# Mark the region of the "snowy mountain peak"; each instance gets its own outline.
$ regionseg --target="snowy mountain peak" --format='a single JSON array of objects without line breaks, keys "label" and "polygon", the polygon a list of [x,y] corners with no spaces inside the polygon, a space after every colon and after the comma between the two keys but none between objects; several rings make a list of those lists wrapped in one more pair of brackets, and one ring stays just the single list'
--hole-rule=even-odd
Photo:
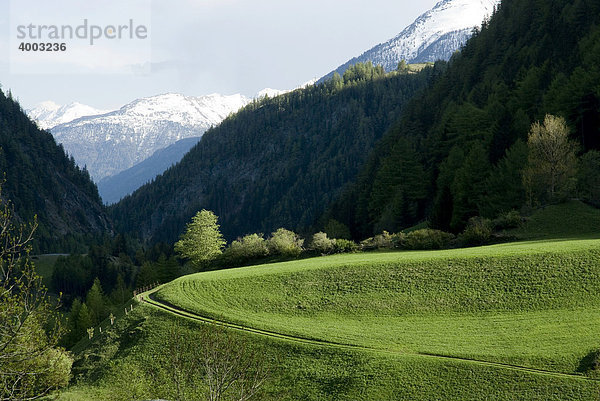
[{"label": "snowy mountain peak", "polygon": [[455,51],[460,49],[472,34],[473,28],[480,26],[483,21],[492,15],[496,6],[500,4],[500,0],[442,0],[431,9],[417,18],[414,23],[404,29],[399,35],[388,41],[378,45],[346,63],[320,80],[321,82],[331,77],[335,71],[342,75],[351,66],[357,63],[370,61],[376,65],[382,65],[388,72],[396,69],[399,62],[404,59],[409,63],[415,63],[432,62],[438,60],[448,60]]},{"label": "snowy mountain peak", "polygon": [[101,110],[76,102],[65,105],[62,106],[52,101],[45,101],[40,103],[34,108],[26,111],[31,119],[37,122],[39,127],[43,129],[50,129],[60,124],[66,123],[85,116],[92,116],[107,113],[107,110]]},{"label": "snowy mountain peak", "polygon": [[50,130],[57,142],[62,143],[67,152],[73,155],[79,166],[86,166],[93,179],[97,181],[105,177],[114,175],[144,160],[158,150],[166,147],[184,138],[199,137],[209,128],[217,125],[230,114],[248,104],[251,100],[239,94],[227,96],[217,94],[195,97],[174,93],[168,93],[135,100],[113,112],[81,117],[55,126]]},{"label": "snowy mountain peak", "polygon": [[249,103],[249,99],[239,94],[227,96],[226,95],[214,94],[198,97],[187,96],[176,93],[167,93],[145,98],[138,99],[124,106],[120,109],[114,112],[115,115],[139,116],[148,118],[154,121],[158,121],[162,120],[181,123],[192,124],[196,124],[208,127],[218,124],[233,111],[237,110]]},{"label": "snowy mountain peak", "polygon": [[257,93],[255,97],[258,99],[260,99],[264,97],[275,97],[289,92],[289,90],[281,90],[269,88],[265,88]]}]

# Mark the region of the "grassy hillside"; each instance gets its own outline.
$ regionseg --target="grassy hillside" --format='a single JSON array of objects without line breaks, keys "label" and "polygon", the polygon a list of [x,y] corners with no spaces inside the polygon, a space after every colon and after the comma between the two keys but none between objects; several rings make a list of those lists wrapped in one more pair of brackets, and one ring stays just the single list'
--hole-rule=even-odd
[{"label": "grassy hillside", "polygon": [[570,241],[539,241],[435,252],[407,252],[343,255],[204,273],[183,277],[166,286],[157,293],[157,299],[205,316],[218,317],[242,325],[302,337],[411,353],[430,353],[501,362],[563,372],[575,372],[584,356],[600,345],[594,329],[600,320],[600,240],[574,240]]},{"label": "grassy hillside", "polygon": [[535,212],[520,229],[516,230],[510,233],[522,239],[565,238],[580,238],[584,237],[595,238],[600,238],[600,210],[579,201],[574,200],[569,202],[561,204],[548,206]]},{"label": "grassy hillside", "polygon": [[[499,368],[466,361],[319,346],[292,342],[235,332],[236,336],[250,339],[256,347],[264,351],[266,359],[272,364],[270,377],[258,399],[267,400],[466,400],[510,399],[515,400],[595,400],[600,387],[597,382],[575,377],[521,371],[509,368]],[[161,380],[169,375],[164,366],[165,346],[169,341],[169,328],[177,324],[184,324],[187,336],[192,336],[201,328],[200,323],[189,322],[141,304],[126,319],[118,320],[116,328],[93,341],[91,346],[80,354],[75,372],[79,384],[60,396],[59,400],[76,401],[83,400],[172,399],[172,390]]]},{"label": "grassy hillside", "polygon": [[[234,337],[244,339],[266,357],[272,374],[259,400],[430,400],[434,399],[595,400],[600,390],[599,374],[590,370],[593,355],[600,347],[597,330],[600,319],[600,237],[597,230],[600,212],[577,201],[544,208],[534,213],[525,226],[512,234],[535,240],[466,249],[345,254],[201,273],[183,277],[161,287],[150,304],[140,304],[126,317],[119,314],[114,329],[105,322],[103,333],[92,340],[83,340],[76,345],[75,385],[60,398],[66,400],[174,399],[171,375],[165,357],[173,326],[183,325],[185,336],[194,339],[205,328],[206,317],[225,322]],[[199,338],[194,343],[201,347],[204,342]],[[197,383],[194,392],[203,388]]]}]

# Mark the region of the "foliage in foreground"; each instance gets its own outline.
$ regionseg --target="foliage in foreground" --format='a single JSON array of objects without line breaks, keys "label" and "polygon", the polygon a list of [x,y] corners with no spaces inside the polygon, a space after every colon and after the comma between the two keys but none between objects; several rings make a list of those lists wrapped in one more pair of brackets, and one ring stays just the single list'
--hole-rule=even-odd
[{"label": "foliage in foreground", "polygon": [[47,296],[46,291],[29,258],[31,243],[36,226],[35,222],[30,226],[15,226],[15,217],[11,205],[3,201],[0,194],[0,400],[27,400],[36,399],[48,394],[53,390],[66,386],[69,380],[72,361],[67,353],[56,346],[61,332],[59,317]]}]

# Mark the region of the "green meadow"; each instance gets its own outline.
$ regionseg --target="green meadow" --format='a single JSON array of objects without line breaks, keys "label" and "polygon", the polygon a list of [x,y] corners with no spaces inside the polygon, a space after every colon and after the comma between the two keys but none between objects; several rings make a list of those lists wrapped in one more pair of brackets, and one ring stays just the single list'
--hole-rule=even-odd
[{"label": "green meadow", "polygon": [[[598,233],[598,211],[576,202],[547,208],[533,215],[522,228],[508,234],[529,240],[480,247],[432,251],[403,251],[344,254],[191,274],[162,286],[125,317],[118,317],[116,325],[90,341],[86,339],[77,344],[73,386],[59,398],[69,400],[173,399],[165,355],[170,326],[181,325],[190,339],[210,321],[216,321],[265,356],[271,372],[259,399],[272,400],[599,400],[600,382],[593,367],[595,354],[600,348],[600,241]],[[562,217],[563,224],[547,222]]]}]

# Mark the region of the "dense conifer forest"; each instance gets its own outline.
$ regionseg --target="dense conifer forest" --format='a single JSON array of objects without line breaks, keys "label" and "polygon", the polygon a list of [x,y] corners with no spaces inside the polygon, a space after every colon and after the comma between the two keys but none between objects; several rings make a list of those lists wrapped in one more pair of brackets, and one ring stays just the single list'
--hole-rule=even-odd
[{"label": "dense conifer forest", "polygon": [[[600,30],[600,3],[593,1],[535,1],[513,0],[503,2],[493,19],[483,24],[461,52],[454,55],[445,73],[427,90],[409,102],[401,118],[376,146],[358,180],[330,209],[320,223],[335,219],[351,227],[354,238],[363,238],[384,230],[397,231],[426,220],[435,228],[457,232],[464,228],[469,218],[478,215],[493,218],[503,212],[522,208],[527,202],[521,173],[527,162],[527,136],[532,124],[543,120],[546,114],[561,116],[567,120],[572,139],[577,141],[583,164],[596,166],[583,168],[597,176],[597,153],[591,151],[600,149]],[[597,204],[597,196],[590,193],[590,178],[581,178],[579,188],[574,188],[570,195]]]},{"label": "dense conifer forest", "polygon": [[4,199],[10,199],[14,205],[16,216],[20,221],[31,222],[37,214],[38,226],[35,237],[35,251],[50,252],[86,251],[86,247],[82,244],[82,240],[112,232],[112,227],[101,203],[96,186],[91,180],[86,170],[78,168],[74,159],[66,154],[62,146],[57,145],[51,134],[38,128],[27,116],[9,92],[7,96],[0,90],[0,171],[5,181],[2,187]]},{"label": "dense conifer forest", "polygon": [[148,240],[175,242],[189,220],[201,208],[212,210],[219,216],[224,234],[229,239],[252,232],[269,232],[281,226],[299,230],[307,229],[340,193],[345,184],[353,180],[374,144],[398,117],[405,102],[439,75],[444,68],[443,63],[418,73],[394,72],[386,75],[381,67],[361,64],[325,84],[305,88],[274,98],[264,98],[251,104],[205,134],[200,143],[187,154],[181,162],[110,209],[110,213],[119,229]]}]

